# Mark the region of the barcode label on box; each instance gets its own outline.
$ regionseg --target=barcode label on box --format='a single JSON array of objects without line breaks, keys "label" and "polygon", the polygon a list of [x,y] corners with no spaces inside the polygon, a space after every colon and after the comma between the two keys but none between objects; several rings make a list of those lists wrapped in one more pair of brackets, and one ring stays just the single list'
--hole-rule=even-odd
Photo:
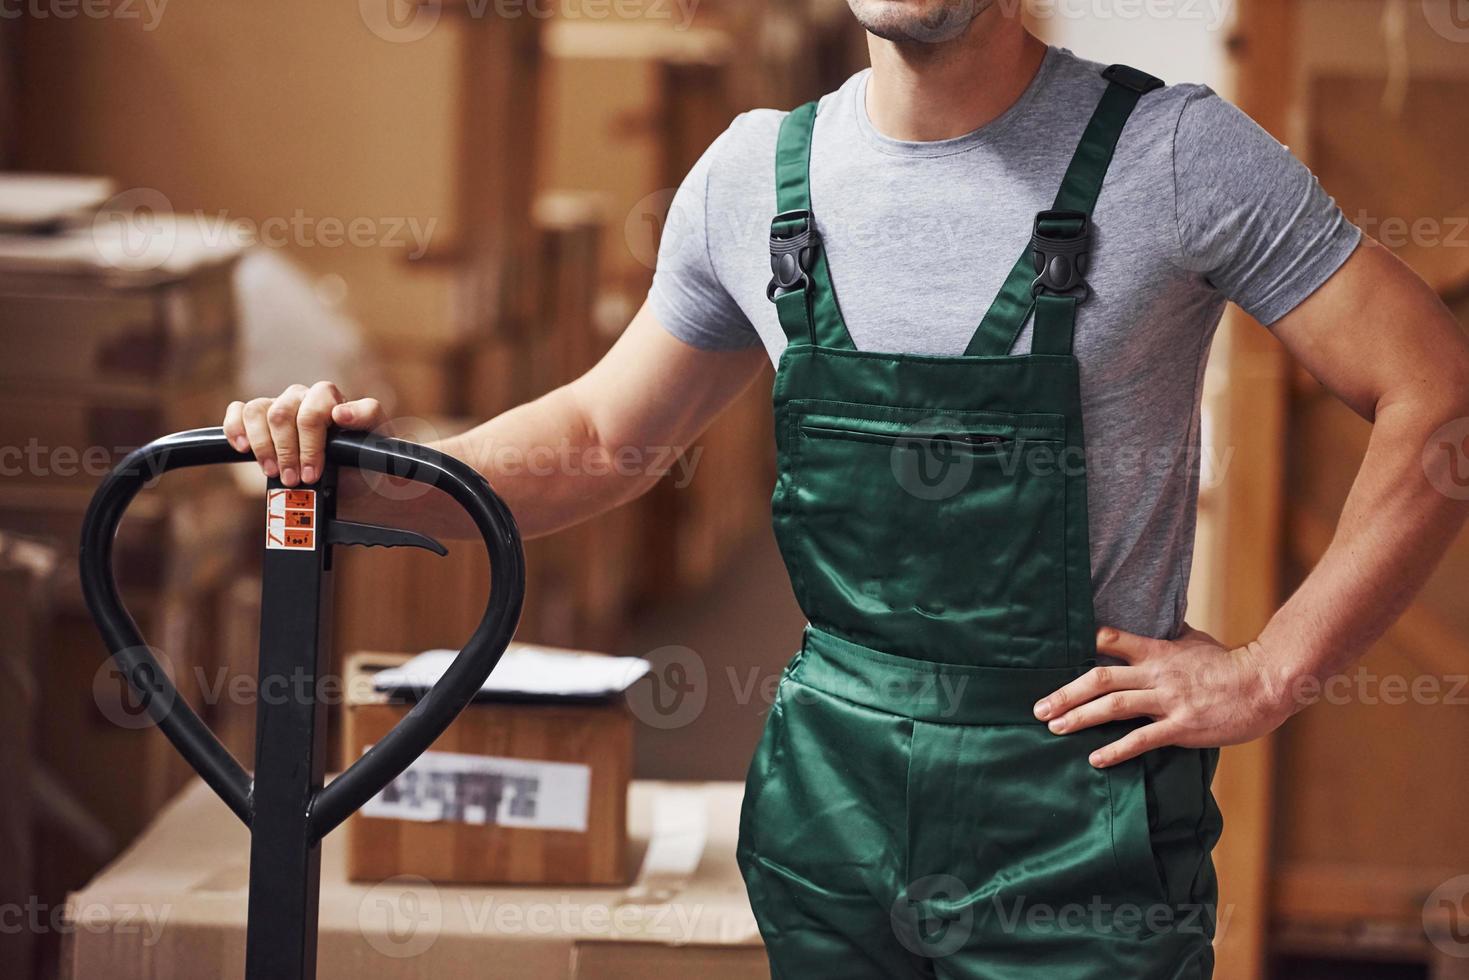
[{"label": "barcode label on box", "polygon": [[590,766],[577,764],[427,751],[362,808],[363,816],[421,822],[446,822],[548,830],[587,831],[590,792]]}]

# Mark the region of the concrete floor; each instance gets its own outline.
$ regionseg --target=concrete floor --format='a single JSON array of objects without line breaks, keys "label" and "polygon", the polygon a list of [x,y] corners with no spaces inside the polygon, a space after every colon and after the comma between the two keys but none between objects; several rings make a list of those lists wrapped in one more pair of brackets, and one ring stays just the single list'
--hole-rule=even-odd
[{"label": "concrete floor", "polygon": [[768,529],[754,536],[710,588],[652,610],[639,618],[613,653],[646,658],[655,664],[652,683],[642,683],[630,693],[633,710],[638,717],[636,772],[637,777],[696,780],[742,780],[761,731],[780,672],[795,653],[805,621],[796,603],[772,535]]}]

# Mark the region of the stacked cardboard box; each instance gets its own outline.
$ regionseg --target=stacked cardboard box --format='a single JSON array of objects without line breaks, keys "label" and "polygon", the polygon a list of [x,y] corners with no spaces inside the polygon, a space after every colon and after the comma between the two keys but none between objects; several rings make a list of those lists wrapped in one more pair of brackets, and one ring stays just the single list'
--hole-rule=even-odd
[{"label": "stacked cardboard box", "polygon": [[[628,881],[626,811],[633,756],[634,718],[621,692],[607,699],[509,699],[471,704],[405,775],[415,780],[416,797],[367,807],[347,820],[349,880],[376,882],[402,875],[418,875],[437,882],[592,885],[622,885]],[[355,761],[386,736],[408,713],[415,702],[374,690],[373,679],[382,670],[401,666],[410,659],[406,655],[361,653],[349,658],[343,688],[346,693],[343,764]],[[403,778],[388,789],[404,793]],[[512,820],[501,821],[501,801]],[[525,792],[510,787],[517,779],[526,786]]]},{"label": "stacked cardboard box", "polygon": [[[647,293],[674,191],[688,170],[740,110],[753,107],[750,98],[786,102],[774,85],[746,85],[749,51],[772,49],[741,46],[781,28],[767,23],[763,29],[737,9],[714,9],[685,31],[662,23],[560,22],[548,31],[542,158],[548,160],[545,185],[573,188],[603,197],[610,217],[603,233],[599,308],[621,316],[603,335],[609,343]],[[704,586],[736,547],[765,524],[770,480],[768,384],[757,384],[732,405],[679,464],[684,481],[666,480],[632,510],[637,561],[614,553],[610,568],[631,569],[637,578],[624,593],[629,599],[655,598]],[[600,148],[596,155],[577,151],[589,139]],[[795,52],[779,56],[800,60]]]},{"label": "stacked cardboard box", "polygon": [[[501,980],[617,980],[666,976],[707,980],[765,980],[770,972],[734,857],[741,789],[738,783],[633,783],[627,806],[632,855],[639,872],[628,887],[434,885],[412,876],[356,885],[346,879],[347,841],[343,833],[329,834],[322,844],[318,976],[327,980],[492,976]],[[70,900],[63,978],[135,980],[162,977],[243,978],[248,847],[247,832],[202,783],[195,782],[168,807],[132,849]]]},{"label": "stacked cardboard box", "polygon": [[[234,307],[230,276],[236,250],[192,239],[164,215],[109,215],[51,234],[0,237],[0,408],[0,527],[53,541],[62,559],[52,583],[48,644],[37,665],[37,754],[39,762],[104,844],[81,848],[53,821],[37,826],[37,875],[47,889],[72,887],[96,869],[107,848],[123,845],[182,784],[188,772],[159,733],[148,727],[114,672],[81,600],[75,558],[84,512],[98,481],[132,448],[170,432],[207,425],[219,418],[233,383]],[[182,692],[196,704],[220,666],[215,624],[223,585],[239,567],[252,511],[225,471],[214,469],[172,473],[139,495],[120,528],[114,564],[125,600],[148,641],[162,652]],[[137,220],[147,221],[142,239],[128,237],[138,232]]]},{"label": "stacked cardboard box", "polygon": [[[464,427],[505,412],[579,376],[607,351],[641,304],[649,284],[673,191],[693,163],[739,111],[762,104],[785,107],[814,96],[852,66],[833,67],[831,20],[821,4],[719,3],[700,8],[691,25],[651,15],[641,18],[524,18],[490,24],[454,16],[458,5],[445,5],[465,51],[498,52],[465,67],[461,83],[460,183],[450,236],[438,238],[423,270],[451,270],[459,285],[459,321],[453,335],[377,339],[400,418],[458,417]],[[530,577],[521,636],[554,645],[603,647],[613,643],[635,605],[706,585],[735,549],[766,525],[771,478],[768,382],[761,382],[739,399],[677,466],[684,481],[666,480],[647,499],[552,538],[528,543]],[[450,561],[405,554],[346,558],[339,577],[338,649],[365,647],[412,649],[460,643],[477,618],[488,581],[477,555],[451,555]],[[412,602],[388,598],[404,591],[419,597]],[[663,447],[638,447],[652,457]]]},{"label": "stacked cardboard box", "polygon": [[[47,585],[56,565],[55,549],[43,543],[0,532],[0,634],[0,771],[6,774],[6,789],[0,796],[0,850],[8,856],[0,865],[0,907],[24,910],[36,891],[31,845],[31,830],[34,819],[33,795],[37,676],[45,643]],[[12,932],[0,946],[0,975],[21,978],[29,977],[36,965],[36,935],[25,929]]]}]

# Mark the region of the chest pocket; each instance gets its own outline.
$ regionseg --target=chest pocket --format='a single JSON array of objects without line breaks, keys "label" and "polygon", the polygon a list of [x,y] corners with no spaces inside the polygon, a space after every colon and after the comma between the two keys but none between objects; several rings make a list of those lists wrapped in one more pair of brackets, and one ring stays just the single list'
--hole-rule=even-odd
[{"label": "chest pocket", "polygon": [[1064,521],[1067,465],[1081,465],[1067,457],[1064,416],[961,412],[938,415],[918,410],[842,408],[841,413],[792,405],[784,420],[785,468],[777,484],[774,509],[782,546],[802,608],[814,624],[865,645],[932,660],[1000,666],[1039,666],[1065,663],[1066,621]]}]

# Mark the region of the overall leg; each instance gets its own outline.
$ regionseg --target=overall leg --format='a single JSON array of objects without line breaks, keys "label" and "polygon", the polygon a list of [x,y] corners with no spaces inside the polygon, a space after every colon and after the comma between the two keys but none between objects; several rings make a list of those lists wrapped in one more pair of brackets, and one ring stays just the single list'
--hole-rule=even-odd
[{"label": "overall leg", "polygon": [[1206,980],[1212,975],[1215,887],[1209,852],[1218,836],[1218,812],[1207,787],[1213,771],[1211,753],[1171,748],[1108,770],[1094,770],[1086,761],[1087,752],[1119,735],[1112,729],[1087,737],[1056,738],[1038,726],[921,726],[914,737],[914,801],[922,800],[927,821],[914,820],[914,871],[947,866],[929,901],[931,915],[947,915],[952,925],[942,945],[931,950],[938,980]]},{"label": "overall leg", "polygon": [[905,802],[911,720],[850,703],[796,683],[785,677],[748,776],[741,822],[739,861],[776,980],[932,980],[932,965],[905,946],[894,923],[897,890],[905,860]]}]

